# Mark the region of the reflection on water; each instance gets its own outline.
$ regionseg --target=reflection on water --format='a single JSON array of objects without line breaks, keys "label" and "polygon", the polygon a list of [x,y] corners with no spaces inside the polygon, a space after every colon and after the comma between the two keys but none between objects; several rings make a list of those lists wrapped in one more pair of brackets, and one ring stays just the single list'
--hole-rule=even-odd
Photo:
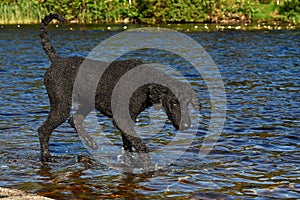
[{"label": "reflection on water", "polygon": [[[124,173],[95,162],[69,124],[65,123],[54,132],[50,142],[50,148],[55,158],[55,163],[43,165],[39,162],[39,144],[36,130],[47,116],[49,104],[43,83],[43,74],[50,63],[42,50],[38,36],[38,27],[33,26],[20,29],[10,28],[1,29],[0,67],[0,106],[0,128],[1,132],[0,149],[0,186],[17,188],[57,199],[71,199],[128,198],[132,197],[141,198],[187,197],[219,199],[244,198],[300,198],[299,174],[300,114],[300,48],[299,31],[255,31],[193,32],[188,34],[205,47],[219,67],[226,87],[227,99],[227,109],[226,124],[217,144],[211,153],[204,158],[199,159],[198,152],[209,125],[210,115],[210,97],[204,82],[201,78],[188,77],[193,86],[199,93],[203,107],[201,125],[197,135],[191,146],[178,162],[168,168],[151,173],[143,174]],[[85,55],[101,41],[114,32],[91,30],[73,31],[58,29],[51,34],[55,47],[61,55]],[[166,62],[184,71],[187,63],[165,52],[149,50],[142,52],[151,61],[157,58],[156,62]],[[147,143],[153,149],[169,141],[175,133],[171,125],[167,123],[163,133],[147,137]],[[113,142],[121,147],[121,140],[117,131],[106,118],[100,116],[100,124]],[[140,125],[147,124],[148,113],[144,112],[140,119]],[[124,57],[141,56],[140,52],[134,52]]]}]

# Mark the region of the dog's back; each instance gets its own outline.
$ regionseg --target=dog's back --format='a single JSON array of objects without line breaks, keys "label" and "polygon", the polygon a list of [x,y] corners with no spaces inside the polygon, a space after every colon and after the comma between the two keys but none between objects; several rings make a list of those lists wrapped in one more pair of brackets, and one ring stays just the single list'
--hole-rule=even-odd
[{"label": "dog's back", "polygon": [[[86,59],[82,57],[72,56],[74,57],[62,57],[58,55],[49,38],[48,35],[47,27],[50,22],[55,19],[61,22],[67,22],[64,18],[58,14],[50,14],[43,19],[40,26],[40,31],[41,43],[45,52],[51,61],[51,65],[44,75],[44,80],[50,100],[54,102],[56,98],[62,97],[68,101],[72,101],[72,96],[82,104],[86,103],[88,104],[96,98],[96,104],[102,107],[103,114],[110,116],[111,110],[111,96],[113,89],[118,81],[126,72],[139,65],[143,64],[142,61],[133,59],[131,60],[114,61],[107,67],[108,63],[100,61]],[[98,81],[97,91],[90,91]],[[102,70],[103,67],[105,69],[100,80],[98,75]],[[89,96],[89,94],[93,94],[96,96]],[[81,73],[78,74],[79,68]],[[73,87],[75,82],[75,88]]]}]

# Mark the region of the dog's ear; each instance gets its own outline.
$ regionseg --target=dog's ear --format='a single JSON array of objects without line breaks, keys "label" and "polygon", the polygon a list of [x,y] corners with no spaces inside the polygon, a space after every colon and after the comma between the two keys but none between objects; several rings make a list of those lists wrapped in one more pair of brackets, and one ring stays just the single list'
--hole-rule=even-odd
[{"label": "dog's ear", "polygon": [[150,100],[153,104],[157,104],[161,102],[161,100],[157,94],[157,90],[156,87],[151,84],[148,86],[148,96],[150,99]]},{"label": "dog's ear", "polygon": [[188,84],[184,82],[180,82],[180,84],[178,86],[178,90],[180,90],[179,95],[188,97],[190,99],[190,103],[191,103],[194,109],[199,110],[201,109],[201,105],[198,100],[198,98],[194,90],[191,86],[191,85]]},{"label": "dog's ear", "polygon": [[162,87],[164,86],[150,84],[148,87],[148,95],[150,99],[150,101],[154,104],[160,104],[162,103],[162,99],[163,99],[165,95],[166,97],[167,90],[166,92],[164,88]]}]

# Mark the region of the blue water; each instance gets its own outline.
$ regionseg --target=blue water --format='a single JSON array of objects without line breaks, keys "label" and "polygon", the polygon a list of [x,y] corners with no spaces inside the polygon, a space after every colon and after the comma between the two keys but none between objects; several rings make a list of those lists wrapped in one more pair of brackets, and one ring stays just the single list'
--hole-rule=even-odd
[{"label": "blue water", "polygon": [[[49,103],[43,82],[43,76],[50,63],[42,49],[38,35],[38,26],[23,26],[19,28],[8,26],[0,29],[0,104],[1,108],[0,113],[0,186],[19,189],[58,199],[141,198],[201,198],[224,199],[245,198],[268,199],[273,197],[278,198],[300,198],[300,75],[300,30],[259,31],[190,32],[186,33],[204,47],[217,65],[225,85],[227,100],[226,121],[221,136],[212,151],[205,158],[199,159],[198,152],[208,128],[211,112],[210,97],[204,82],[201,78],[189,78],[197,91],[203,108],[201,112],[200,128],[190,147],[181,160],[167,169],[162,169],[152,173],[126,173],[121,170],[112,169],[94,160],[77,135],[67,122],[56,130],[51,137],[50,148],[55,159],[54,163],[43,164],[39,162],[39,146],[37,129],[47,117]],[[52,27],[50,30],[53,43],[59,54],[64,56],[77,55],[86,56],[99,42],[118,32],[106,31],[77,27],[73,30]],[[143,51],[145,60],[155,58],[159,61],[170,63],[183,71],[182,67],[185,62],[174,56],[161,51]],[[165,133],[147,138],[147,142],[152,148],[167,143],[174,134],[172,125],[166,124]],[[100,115],[100,122],[115,143],[121,146],[121,139],[109,120]],[[146,123],[148,114],[144,112],[140,119],[140,124]],[[141,58],[141,51],[124,56]]]}]

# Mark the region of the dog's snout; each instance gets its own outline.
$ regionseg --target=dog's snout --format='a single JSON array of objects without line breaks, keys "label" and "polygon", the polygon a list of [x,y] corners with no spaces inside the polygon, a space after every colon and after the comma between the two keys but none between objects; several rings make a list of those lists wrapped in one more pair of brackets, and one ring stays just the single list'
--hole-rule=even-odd
[{"label": "dog's snout", "polygon": [[184,122],[186,123],[181,123],[181,124],[179,128],[181,130],[185,130],[189,128],[190,128],[190,123]]}]

